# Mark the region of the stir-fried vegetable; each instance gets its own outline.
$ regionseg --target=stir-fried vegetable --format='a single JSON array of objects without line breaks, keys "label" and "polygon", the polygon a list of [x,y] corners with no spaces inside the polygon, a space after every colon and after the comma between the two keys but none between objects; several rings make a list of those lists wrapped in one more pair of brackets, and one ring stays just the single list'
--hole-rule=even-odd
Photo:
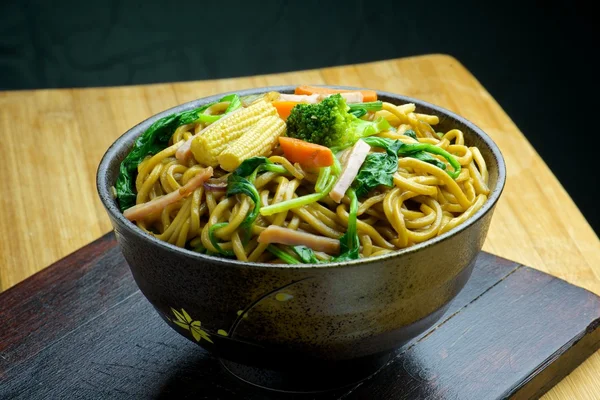
[{"label": "stir-fried vegetable", "polygon": [[[118,177],[115,186],[120,209],[123,211],[135,205],[136,200],[135,187],[135,179],[137,175],[137,168],[146,156],[155,154],[167,147],[169,140],[176,129],[180,126],[198,122],[200,118],[204,116],[203,112],[218,102],[212,102],[196,109],[179,113],[175,113],[160,119],[155,122],[136,140],[132,149],[125,159],[121,163]],[[237,95],[228,95],[220,99],[219,102],[229,101],[230,103],[225,113],[235,110],[241,106],[240,100]],[[213,116],[221,118],[223,115]]]},{"label": "stir-fried vegetable", "polygon": [[352,189],[348,189],[347,194],[350,199],[349,215],[348,220],[348,227],[346,232],[340,239],[340,254],[332,259],[331,261],[337,262],[358,259],[359,257],[359,253],[360,245],[357,232],[357,222],[358,202],[356,192]]},{"label": "stir-fried vegetable", "polygon": [[240,138],[246,131],[250,127],[269,116],[277,116],[276,110],[271,103],[260,101],[250,106],[239,110],[222,119],[206,128],[202,133],[195,136],[191,143],[191,150],[196,160],[200,163],[214,167],[219,165],[218,156],[234,141]]},{"label": "stir-fried vegetable", "polygon": [[283,120],[287,119],[290,114],[292,109],[298,104],[300,104],[299,102],[293,101],[275,101],[271,104],[276,108],[279,115]]},{"label": "stir-fried vegetable", "polygon": [[355,117],[360,118],[365,115],[369,112],[378,111],[382,109],[383,102],[379,101],[375,101],[373,102],[359,103],[349,104],[349,113],[354,115]]},{"label": "stir-fried vegetable", "polygon": [[331,96],[316,104],[298,104],[292,110],[287,120],[287,136],[322,145],[336,150],[352,146],[358,139],[376,134],[390,128],[388,121],[381,117],[374,121],[365,121],[349,113],[350,108],[338,93]]},{"label": "stir-fried vegetable", "polygon": [[[247,241],[249,236],[251,227],[258,215],[261,207],[261,203],[259,194],[253,182],[258,172],[266,170],[281,173],[285,173],[288,171],[282,166],[274,163],[264,157],[253,157],[246,160],[232,173],[228,176],[226,196],[228,197],[239,194],[243,194],[249,197],[254,204],[253,208],[246,216],[240,225],[243,241]],[[228,222],[220,222],[209,227],[209,239],[219,253],[231,257],[233,253],[222,249],[215,238],[215,231],[228,225]]]},{"label": "stir-fried vegetable", "polygon": [[398,157],[395,151],[388,147],[385,153],[374,152],[368,155],[354,181],[353,186],[356,192],[357,196],[362,197],[368,194],[371,190],[380,185],[391,187],[393,186],[393,175],[398,169]]},{"label": "stir-fried vegetable", "polygon": [[328,181],[322,192],[317,192],[295,198],[266,206],[260,210],[260,214],[268,216],[292,209],[301,207],[318,201],[329,194],[337,178],[334,176],[330,176]]},{"label": "stir-fried vegetable", "polygon": [[389,150],[401,156],[416,158],[434,165],[442,169],[446,169],[444,164],[429,155],[422,153],[429,153],[439,155],[446,159],[453,169],[452,171],[446,171],[453,179],[457,178],[461,170],[461,166],[457,159],[451,154],[445,150],[437,146],[426,143],[404,143],[399,140],[394,140],[386,138],[374,137],[370,137],[364,139],[369,145],[386,149],[386,153]]},{"label": "stir-fried vegetable", "polygon": [[248,234],[252,225],[258,216],[261,205],[259,193],[253,183],[241,176],[236,174],[231,174],[228,178],[228,185],[226,195],[228,197],[239,194],[244,194],[250,198],[253,201],[254,205],[253,209],[249,212],[243,221],[240,226],[244,234]]},{"label": "stir-fried vegetable", "polygon": [[368,194],[371,190],[380,185],[391,187],[393,186],[393,174],[397,171],[398,165],[398,155],[410,157],[432,164],[441,169],[446,170],[446,165],[441,161],[431,156],[429,152],[435,154],[441,155],[447,159],[454,169],[453,171],[447,171],[449,175],[456,179],[461,169],[460,165],[456,159],[449,153],[439,147],[423,143],[407,144],[397,140],[375,137],[370,137],[363,140],[372,146],[382,148],[387,152],[383,153],[370,153],[363,164],[355,180],[353,185],[358,196],[362,197]]},{"label": "stir-fried vegetable", "polygon": [[344,163],[344,166],[339,178],[335,184],[330,194],[331,198],[339,204],[344,195],[351,186],[361,167],[368,155],[371,148],[364,140],[359,140],[352,148]]},{"label": "stir-fried vegetable", "polygon": [[198,120],[199,122],[208,123],[213,123],[217,121],[225,115],[242,107],[241,101],[238,95],[234,94],[225,96],[218,101],[221,102],[230,102],[227,108],[223,114],[214,115],[200,114]]},{"label": "stir-fried vegetable", "polygon": [[145,217],[163,209],[167,206],[183,199],[193,193],[198,188],[202,186],[213,174],[213,169],[209,166],[189,180],[184,186],[179,189],[153,199],[147,202],[139,204],[129,208],[123,212],[124,217],[132,221],[144,219]]},{"label": "stir-fried vegetable", "polygon": [[235,169],[245,160],[252,157],[268,154],[277,143],[278,138],[285,132],[286,126],[284,121],[280,118],[276,116],[267,116],[252,126],[236,140],[228,145],[217,157],[217,160],[223,170],[230,171]]},{"label": "stir-fried vegetable", "polygon": [[416,140],[417,140],[417,138],[416,134],[412,129],[408,129],[403,133],[404,135],[412,138]]},{"label": "stir-fried vegetable", "polygon": [[252,157],[243,161],[241,165],[234,171],[234,174],[245,177],[248,177],[251,182],[255,179],[254,178],[258,172],[265,171],[275,172],[283,174],[288,171],[282,166],[274,163],[265,157]]},{"label": "stir-fried vegetable", "polygon": [[293,246],[292,249],[299,257],[302,263],[311,264],[317,264],[321,262],[316,256],[313,250],[306,246],[300,245],[298,246]]},{"label": "stir-fried vegetable", "polygon": [[320,168],[317,180],[315,184],[315,192],[320,192],[324,191],[327,184],[329,180],[329,178],[331,174],[331,167],[322,167],[324,168]]},{"label": "stir-fried vegetable", "polygon": [[363,101],[368,102],[377,101],[377,93],[372,90],[354,90],[336,89],[314,86],[298,86],[295,90],[295,94],[302,94],[306,95],[319,94],[333,94],[337,93],[360,92],[363,96]]},{"label": "stir-fried vegetable", "polygon": [[[328,262],[338,262],[354,260],[359,258],[360,243],[358,238],[357,227],[357,222],[358,202],[356,194],[353,189],[349,189],[347,193],[350,199],[350,206],[347,232],[339,238],[339,254],[326,261]],[[297,254],[303,263],[322,263],[316,256],[313,250],[307,246],[303,245],[292,246],[292,250]],[[290,263],[288,259],[289,256],[286,252],[286,257],[280,258],[282,261]]]},{"label": "stir-fried vegetable", "polygon": [[301,262],[296,259],[292,256],[274,245],[271,245],[267,246],[267,251],[268,251],[277,257],[281,260],[288,264],[300,264]]},{"label": "stir-fried vegetable", "polygon": [[121,164],[115,187],[121,212],[135,205],[136,200],[135,187],[135,179],[137,175],[137,168],[146,156],[155,154],[164,149],[168,144],[170,137],[179,126],[189,124],[198,120],[198,114],[213,104],[208,104],[200,108],[194,110],[173,114],[162,118],[153,123],[135,142],[133,148]]},{"label": "stir-fried vegetable", "polygon": [[327,147],[297,139],[288,137],[280,136],[279,141],[280,146],[283,151],[286,158],[293,163],[298,163],[306,167],[316,167],[318,168],[332,165],[334,156],[331,150]]}]

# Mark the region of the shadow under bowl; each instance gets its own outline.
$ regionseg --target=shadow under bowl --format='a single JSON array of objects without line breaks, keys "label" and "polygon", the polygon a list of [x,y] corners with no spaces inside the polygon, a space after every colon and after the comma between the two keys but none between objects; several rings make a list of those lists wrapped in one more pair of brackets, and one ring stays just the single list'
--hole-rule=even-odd
[{"label": "shadow under bowl", "polygon": [[[417,112],[436,115],[441,119],[436,129],[444,132],[454,128],[462,130],[467,146],[478,146],[488,167],[491,193],[483,207],[463,224],[433,239],[393,253],[344,263],[288,265],[243,262],[200,254],[160,241],[123,217],[111,192],[119,172],[119,166],[137,138],[155,121],[172,113],[188,110],[221,98],[224,94],[203,98],[177,106],[154,116],[133,127],[113,143],[102,158],[97,171],[97,190],[110,219],[122,252],[141,291],[168,325],[184,336],[219,357],[227,370],[246,382],[274,390],[304,392],[331,390],[363,380],[385,364],[393,351],[434,325],[470,277],[474,262],[484,243],[495,206],[503,190],[506,172],[502,154],[487,134],[467,120],[447,110],[420,100],[385,92],[378,92],[379,99],[396,104],[415,103]],[[255,94],[273,90],[293,94],[294,85],[253,89],[235,92],[241,95]]]}]

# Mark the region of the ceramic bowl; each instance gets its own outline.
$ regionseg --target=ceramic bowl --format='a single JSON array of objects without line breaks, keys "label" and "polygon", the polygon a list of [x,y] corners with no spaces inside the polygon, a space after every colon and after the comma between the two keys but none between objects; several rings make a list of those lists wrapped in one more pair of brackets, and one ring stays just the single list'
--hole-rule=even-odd
[{"label": "ceramic bowl", "polygon": [[[414,103],[418,112],[437,115],[441,119],[436,129],[443,132],[456,127],[464,133],[466,144],[479,148],[489,168],[490,195],[484,206],[469,220],[439,237],[394,253],[340,264],[298,265],[282,265],[241,262],[195,253],[158,240],[124,218],[111,194],[111,187],[115,184],[120,164],[138,136],[156,120],[172,113],[192,109],[220,98],[222,94],[191,101],[153,116],[130,129],[115,141],[105,153],[97,171],[97,190],[110,219],[119,245],[140,290],[168,325],[188,339],[214,354],[231,373],[248,382],[275,390],[296,391],[321,391],[357,382],[381,367],[393,351],[429,328],[438,320],[470,277],[475,260],[483,245],[494,210],[505,184],[505,165],[501,153],[489,136],[471,122],[447,110],[420,100],[386,92],[378,92],[379,98],[395,104]],[[242,96],[274,90],[293,94],[294,86],[259,88],[235,92]]]}]

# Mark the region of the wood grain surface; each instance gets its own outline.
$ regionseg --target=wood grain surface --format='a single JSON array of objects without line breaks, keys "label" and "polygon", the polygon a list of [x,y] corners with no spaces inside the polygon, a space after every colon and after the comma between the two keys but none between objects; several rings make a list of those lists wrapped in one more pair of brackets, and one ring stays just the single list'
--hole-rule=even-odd
[{"label": "wood grain surface", "polygon": [[[360,382],[319,394],[291,395],[258,389],[235,378],[222,367],[215,355],[199,348],[167,326],[138,289],[113,235],[109,233],[0,295],[0,365],[0,399],[29,400],[63,398],[176,399],[329,400],[374,399],[405,400],[466,400],[537,399],[600,347],[600,297],[548,274],[485,252],[479,253],[471,278],[434,325],[393,353],[377,373]],[[326,376],[330,382],[339,370],[334,368]]]},{"label": "wood grain surface", "polygon": [[[506,188],[497,206],[484,250],[533,267],[600,294],[600,241],[558,181],[515,125],[492,97],[458,61],[446,55],[430,55],[334,68],[232,79],[125,87],[0,92],[0,149],[4,157],[0,163],[0,180],[5,191],[0,200],[0,291],[8,288],[111,230],[110,224],[95,191],[95,173],[99,161],[108,146],[125,131],[146,118],[169,107],[201,97],[226,91],[269,85],[292,84],[333,84],[369,87],[419,98],[449,109],[467,118],[485,130],[499,146],[505,157],[508,171]],[[597,399],[600,394],[600,353],[596,353],[545,396],[549,399]]]}]

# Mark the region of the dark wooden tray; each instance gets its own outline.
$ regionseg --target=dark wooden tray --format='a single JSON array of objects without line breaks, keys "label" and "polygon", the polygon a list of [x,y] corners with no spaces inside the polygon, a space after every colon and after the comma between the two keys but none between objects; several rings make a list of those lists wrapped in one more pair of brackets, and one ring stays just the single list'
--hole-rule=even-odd
[{"label": "dark wooden tray", "polygon": [[596,295],[546,274],[484,252],[480,255],[471,279],[436,326],[399,350],[391,361],[375,375],[360,384],[342,391],[310,396],[292,396],[263,390],[245,384],[228,374],[214,357],[176,333],[162,321],[137,288],[112,234],[108,234],[0,295],[0,399],[119,398],[131,399],[164,398],[224,399],[229,398],[260,399],[299,397],[326,399],[500,399],[504,398],[527,399],[539,397],[600,347],[600,300]]}]

